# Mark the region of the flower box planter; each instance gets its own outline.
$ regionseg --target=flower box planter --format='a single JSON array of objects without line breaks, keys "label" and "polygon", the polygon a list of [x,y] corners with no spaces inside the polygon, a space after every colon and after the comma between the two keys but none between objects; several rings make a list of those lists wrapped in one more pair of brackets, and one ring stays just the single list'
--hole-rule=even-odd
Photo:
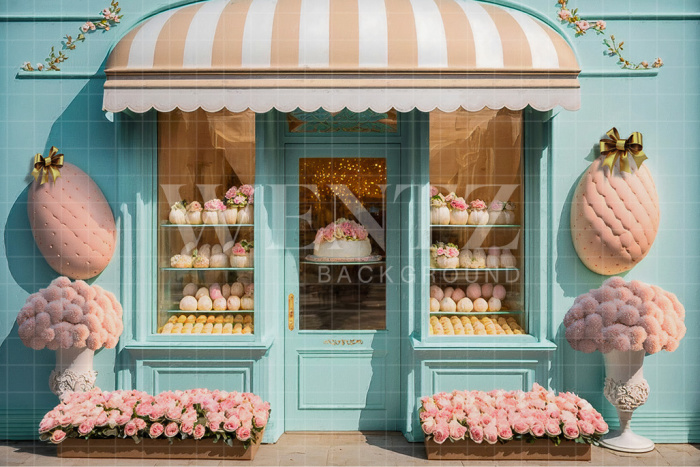
[{"label": "flower box planter", "polygon": [[602,416],[588,402],[572,393],[567,392],[556,395],[534,382],[532,391],[455,391],[422,397],[419,412],[422,431],[426,434],[425,445],[428,459],[441,460],[486,460],[589,461],[591,457],[591,445],[597,443],[609,429]]},{"label": "flower box planter", "polygon": [[515,440],[504,443],[497,443],[493,445],[485,443],[478,444],[470,440],[465,440],[453,442],[447,441],[441,445],[437,443],[430,437],[425,440],[426,453],[429,460],[462,460],[477,461],[482,460],[497,461],[501,460],[510,461],[591,461],[591,445],[572,441],[565,441],[557,446],[548,439],[538,439],[533,443],[529,443],[523,440]]},{"label": "flower box planter", "polygon": [[211,439],[193,440],[195,439],[176,440],[172,444],[166,439],[143,439],[138,445],[131,439],[114,438],[108,439],[88,439],[70,438],[57,445],[57,456],[63,458],[79,458],[142,459],[146,458],[157,459],[199,459],[222,460],[254,460],[262,438],[261,432],[257,442],[252,444],[246,450],[242,442],[235,440],[232,447],[221,441],[214,443]]},{"label": "flower box planter", "polygon": [[202,389],[164,392],[154,397],[138,390],[103,392],[95,389],[84,393],[72,392],[57,406],[46,414],[39,426],[40,439],[58,445],[57,452],[59,457],[92,458],[136,458],[252,460],[261,442],[270,414],[270,405],[254,394]]}]

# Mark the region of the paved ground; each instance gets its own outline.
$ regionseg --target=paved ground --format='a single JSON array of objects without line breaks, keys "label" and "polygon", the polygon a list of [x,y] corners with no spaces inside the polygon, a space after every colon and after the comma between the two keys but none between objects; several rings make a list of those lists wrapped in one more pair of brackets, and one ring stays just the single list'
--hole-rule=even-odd
[{"label": "paved ground", "polygon": [[[460,465],[479,466],[484,465],[513,466],[522,465],[522,462],[455,462],[443,463],[426,460],[423,445],[419,443],[409,443],[398,433],[286,433],[273,445],[262,445],[252,465],[387,465],[391,466],[412,465]],[[248,464],[240,462],[173,461],[153,459],[141,460],[111,460],[99,459],[87,461],[79,459],[60,459],[56,457],[55,448],[44,443],[27,441],[21,442],[0,442],[0,465],[14,466],[18,465],[65,466],[93,465],[97,466],[120,465],[166,466],[225,465]],[[591,462],[582,465],[640,466],[654,465],[667,466],[700,466],[700,445],[676,444],[663,444],[648,454],[629,455],[594,447]],[[545,463],[532,462],[526,465],[549,465]],[[570,466],[577,465],[573,463],[558,463]]]}]

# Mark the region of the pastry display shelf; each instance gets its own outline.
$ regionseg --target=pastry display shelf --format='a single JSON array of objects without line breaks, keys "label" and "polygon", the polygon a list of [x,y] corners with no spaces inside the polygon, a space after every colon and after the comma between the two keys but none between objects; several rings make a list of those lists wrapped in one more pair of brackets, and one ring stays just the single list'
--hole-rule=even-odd
[{"label": "pastry display shelf", "polygon": [[437,224],[431,224],[430,228],[442,229],[449,228],[458,228],[456,229],[464,228],[468,229],[479,228],[497,228],[518,229],[522,226],[515,224],[496,224],[474,225],[459,225],[449,224],[445,225]]},{"label": "pastry display shelf", "polygon": [[177,228],[253,228],[255,224],[180,224],[162,223],[161,227],[170,229]]},{"label": "pastry display shelf", "polygon": [[201,333],[158,333],[155,335],[162,336],[176,336],[179,338],[182,336],[195,336],[199,338],[209,339],[214,336],[225,336],[230,339],[239,339],[243,336],[254,336],[254,333],[217,333],[205,333],[199,332]]},{"label": "pastry display shelf", "polygon": [[254,267],[236,268],[185,268],[165,267],[161,267],[160,270],[165,271],[172,271],[195,272],[218,271],[254,271]]},{"label": "pastry display shelf", "polygon": [[511,339],[530,335],[525,333],[517,334],[513,334],[434,334],[430,335],[430,338],[446,338],[444,339],[464,338],[473,339],[471,338],[485,337],[497,339]]},{"label": "pastry display shelf", "polygon": [[499,311],[471,312],[430,312],[430,316],[456,316],[460,317],[465,316],[479,316],[500,315],[504,315],[521,314],[525,311],[518,310],[514,311],[504,310]]},{"label": "pastry display shelf", "polygon": [[229,310],[211,310],[207,311],[201,310],[190,311],[175,309],[164,310],[168,313],[187,314],[205,314],[209,315],[222,314],[247,314],[254,313],[255,310],[235,310],[237,311]]}]

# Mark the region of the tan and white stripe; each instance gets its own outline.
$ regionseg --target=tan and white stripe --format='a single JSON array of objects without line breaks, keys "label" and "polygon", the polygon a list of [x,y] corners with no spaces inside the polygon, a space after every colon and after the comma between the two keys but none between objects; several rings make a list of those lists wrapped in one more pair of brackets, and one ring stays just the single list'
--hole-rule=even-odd
[{"label": "tan and white stripe", "polygon": [[567,42],[549,27],[523,12],[469,0],[212,0],[161,13],[138,26],[136,34],[128,34],[115,48],[108,61],[107,72],[140,72],[194,69],[200,72],[229,72],[266,69],[279,70],[448,70],[462,71],[485,70],[523,70],[578,71],[575,57]]},{"label": "tan and white stripe", "polygon": [[[541,91],[549,89],[578,89],[579,66],[572,48],[555,30],[521,11],[471,0],[210,0],[162,12],[145,21],[124,36],[109,55],[105,90],[130,89],[133,96],[141,89],[161,89],[163,97],[172,89],[197,89],[200,96],[208,89],[229,90],[238,97],[257,95],[250,90],[407,89],[487,89],[491,94],[485,105],[502,107],[505,94],[493,94],[496,89],[537,89],[539,98],[548,101],[537,108],[544,108],[562,99],[550,99]],[[119,96],[113,93],[105,101],[105,107],[120,107]],[[449,93],[442,93],[433,107],[448,106]],[[506,94],[519,102],[513,106],[528,105],[516,90]],[[148,96],[142,93],[137,108],[148,106]],[[431,105],[426,93],[420,105],[427,107]],[[470,107],[483,102],[477,99]]]}]

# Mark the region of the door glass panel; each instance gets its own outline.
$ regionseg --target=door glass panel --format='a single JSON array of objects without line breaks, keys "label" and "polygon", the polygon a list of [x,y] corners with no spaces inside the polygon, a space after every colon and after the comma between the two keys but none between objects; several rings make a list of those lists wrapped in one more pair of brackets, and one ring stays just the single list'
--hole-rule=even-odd
[{"label": "door glass panel", "polygon": [[[385,191],[387,180],[386,160],[382,158],[301,158],[299,162],[299,259],[299,314],[301,330],[367,330],[386,329],[386,208]],[[331,261],[323,262],[321,258],[315,258],[316,262],[307,260],[307,256],[314,254],[314,242],[318,231],[341,218],[356,222],[365,228],[371,245],[372,260],[359,262],[336,258]]]}]

